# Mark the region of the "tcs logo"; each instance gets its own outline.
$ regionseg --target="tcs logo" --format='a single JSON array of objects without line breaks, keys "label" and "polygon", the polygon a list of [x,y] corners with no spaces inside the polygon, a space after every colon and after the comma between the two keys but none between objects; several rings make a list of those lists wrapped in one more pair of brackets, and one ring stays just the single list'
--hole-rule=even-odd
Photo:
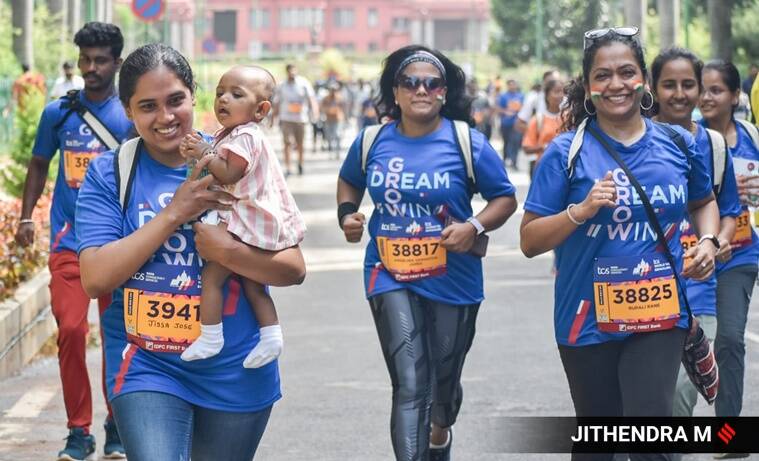
[{"label": "tcs logo", "polygon": [[600,275],[610,275],[610,268],[608,267],[599,267],[601,266],[597,267],[597,274]]}]

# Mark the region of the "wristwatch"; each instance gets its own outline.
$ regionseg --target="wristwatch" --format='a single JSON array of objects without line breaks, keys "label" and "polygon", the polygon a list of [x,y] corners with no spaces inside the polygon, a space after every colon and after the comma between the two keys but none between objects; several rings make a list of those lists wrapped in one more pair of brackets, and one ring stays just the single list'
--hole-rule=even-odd
[{"label": "wristwatch", "polygon": [[698,244],[706,240],[709,240],[714,245],[717,250],[719,250],[721,246],[718,238],[712,234],[703,234],[698,241]]},{"label": "wristwatch", "polygon": [[485,228],[484,227],[479,221],[476,217],[472,216],[467,219],[466,222],[472,224],[475,228],[477,232],[476,236],[477,235],[479,235],[485,232]]}]

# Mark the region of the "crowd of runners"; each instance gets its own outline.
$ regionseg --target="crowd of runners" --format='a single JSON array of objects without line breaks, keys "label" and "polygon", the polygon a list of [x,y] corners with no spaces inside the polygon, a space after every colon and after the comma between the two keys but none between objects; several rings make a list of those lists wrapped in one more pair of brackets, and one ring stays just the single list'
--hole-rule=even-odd
[{"label": "crowd of runners", "polygon": [[[461,379],[484,295],[482,259],[487,253],[488,233],[502,226],[517,209],[516,190],[506,171],[520,169],[525,154],[532,179],[521,224],[521,249],[527,257],[555,251],[554,331],[576,416],[690,416],[699,394],[714,404],[716,416],[740,416],[743,398],[745,329],[759,258],[759,243],[751,215],[759,203],[759,130],[751,121],[748,92],[759,94],[756,72],[743,82],[735,65],[724,61],[702,62],[694,52],[676,47],[647,58],[634,27],[596,29],[577,37],[583,52],[581,76],[573,79],[551,70],[523,96],[515,79],[496,78],[481,87],[443,53],[423,46],[406,46],[387,55],[377,82],[342,82],[333,76],[313,85],[288,64],[286,78],[277,83],[268,69],[250,64],[235,66],[219,76],[213,109],[220,129],[213,134],[193,131],[196,81],[190,64],[179,52],[163,44],[144,45],[122,58],[123,38],[116,25],[92,22],[75,34],[83,88],[73,87],[47,105],[41,117],[26,180],[17,241],[23,247],[35,242],[32,212],[42,192],[52,159],[60,152],[51,216],[50,283],[52,311],[58,324],[59,365],[69,433],[58,460],[83,460],[95,452],[91,392],[85,358],[89,299],[99,299],[103,355],[103,392],[108,411],[104,454],[107,459],[154,460],[252,460],[280,391],[277,359],[285,344],[274,304],[265,287],[298,285],[307,272],[299,245],[306,234],[305,223],[287,186],[287,175],[304,173],[304,137],[343,161],[337,179],[337,223],[347,242],[358,243],[368,234],[364,264],[365,291],[392,386],[391,439],[396,460],[450,460],[456,419],[464,400]],[[707,343],[703,356],[714,364],[695,373],[682,367],[684,348]],[[283,134],[282,164],[261,124],[272,118]],[[342,130],[354,123],[359,133],[350,146],[341,145]],[[629,454],[632,460],[674,460],[672,454]],[[358,210],[366,192],[374,206],[369,218]],[[496,152],[488,140],[494,131],[503,138],[503,152]],[[470,201],[477,193],[488,203],[475,215]],[[574,454],[571,459],[613,459],[613,455]]]}]

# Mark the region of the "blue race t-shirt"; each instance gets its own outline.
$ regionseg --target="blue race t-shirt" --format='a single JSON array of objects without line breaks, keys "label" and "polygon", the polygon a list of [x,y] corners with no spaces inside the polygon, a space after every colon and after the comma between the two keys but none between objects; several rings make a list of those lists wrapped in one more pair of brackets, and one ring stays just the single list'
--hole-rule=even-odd
[{"label": "blue race t-shirt", "polygon": [[[72,113],[58,129],[54,129],[69,110],[61,105],[67,100],[62,98],[49,103],[45,108],[41,116],[32,153],[50,161],[60,149],[58,173],[54,191],[50,214],[51,240],[51,253],[65,250],[76,251],[76,232],[74,215],[77,197],[81,183],[84,179],[88,164],[92,159],[107,149],[92,132],[89,127],[77,113]],[[133,125],[127,118],[117,94],[101,102],[90,101],[84,95],[84,90],[78,93],[80,102],[102,122],[120,143],[126,140],[132,130]]]},{"label": "blue race t-shirt", "polygon": [[[361,135],[354,141],[340,171],[340,178],[362,191],[367,188],[375,206],[368,227],[370,238],[364,261],[366,297],[395,290],[408,289],[428,299],[455,305],[475,304],[483,300],[482,260],[474,255],[449,252],[443,257],[438,244],[440,233],[450,219],[461,222],[472,216],[471,199],[466,171],[451,121],[444,118],[438,129],[425,136],[413,138],[402,135],[394,121],[383,128],[369,154],[365,175],[361,169]],[[487,200],[502,196],[513,196],[515,192],[500,158],[481,133],[470,129],[472,143],[476,190]],[[391,274],[383,262],[399,263],[402,273]]]},{"label": "blue race t-shirt", "polygon": [[[754,230],[750,227],[749,210],[744,204],[741,211],[744,215],[738,219],[744,219],[744,224],[749,227],[751,235],[750,240],[747,238],[745,242],[733,246],[731,259],[725,263],[718,262],[716,266],[717,275],[719,275],[726,271],[742,265],[751,265],[756,266],[759,261],[759,238]],[[754,161],[759,161],[759,147],[755,146],[750,136],[743,126],[733,120],[736,127],[736,145],[728,149],[734,159],[746,159]],[[702,119],[700,123],[708,127],[706,120]]]},{"label": "blue race t-shirt", "polygon": [[[277,361],[257,369],[247,369],[242,366],[242,361],[259,340],[259,327],[237,280],[233,277],[225,283],[223,319],[225,343],[219,355],[208,359],[189,362],[182,361],[178,352],[158,352],[138,347],[128,340],[124,300],[125,286],[160,280],[162,273],[179,274],[174,279],[168,277],[163,281],[181,289],[198,289],[202,269],[200,255],[195,251],[194,234],[190,225],[186,224],[176,230],[130,280],[113,292],[113,302],[101,317],[106,357],[106,379],[109,399],[134,391],[154,391],[168,393],[205,408],[236,412],[250,412],[266,408],[281,397]],[[175,191],[186,178],[187,167],[171,168],[155,161],[143,147],[140,152],[130,198],[123,216],[115,186],[113,151],[103,154],[91,163],[77,203],[78,251],[101,246],[128,236],[147,223],[169,203]],[[158,322],[184,315],[197,320],[197,312],[179,302],[174,306],[161,305],[154,318]]]},{"label": "blue race t-shirt", "polygon": [[[705,315],[716,316],[716,295],[717,281],[715,272],[708,280],[698,281],[691,279],[686,279],[686,290],[691,309],[695,315]],[[725,169],[722,186],[716,197],[721,219],[727,216],[736,217],[741,213],[741,207],[738,196],[737,187],[731,155],[728,151],[727,165]],[[710,175],[714,183],[714,167],[712,159],[712,149],[706,129],[702,125],[697,125],[695,140],[699,154],[704,156],[704,161],[709,169]],[[697,237],[687,216],[681,223],[681,242],[684,248],[697,244]]]},{"label": "blue race t-shirt", "polygon": [[[556,250],[557,275],[555,285],[554,323],[556,340],[561,345],[580,346],[625,339],[631,333],[609,333],[600,331],[597,327],[593,287],[594,279],[594,265],[596,258],[633,257],[657,252],[658,241],[649,223],[643,205],[624,172],[596,139],[587,132],[575,162],[572,178],[568,177],[567,158],[575,131],[559,135],[549,146],[536,169],[524,209],[540,216],[554,215],[564,211],[570,203],[581,203],[595,183],[611,171],[617,187],[617,207],[601,208],[596,216],[577,228]],[[641,139],[627,147],[602,133],[595,120],[588,122],[614,147],[647,192],[658,217],[680,272],[682,268],[682,248],[680,244],[680,225],[687,212],[687,201],[705,199],[711,192],[711,182],[703,156],[697,154],[693,137],[681,128],[674,127],[688,143],[690,159],[685,156],[662,127],[646,119],[646,132]],[[687,329],[687,316],[684,304],[681,299],[679,327]]]},{"label": "blue race t-shirt", "polygon": [[508,92],[508,91],[501,94],[498,99],[498,106],[504,109],[508,109],[512,111],[513,115],[500,114],[501,127],[509,127],[513,126],[517,119],[517,115],[523,104],[524,96],[521,92]]}]

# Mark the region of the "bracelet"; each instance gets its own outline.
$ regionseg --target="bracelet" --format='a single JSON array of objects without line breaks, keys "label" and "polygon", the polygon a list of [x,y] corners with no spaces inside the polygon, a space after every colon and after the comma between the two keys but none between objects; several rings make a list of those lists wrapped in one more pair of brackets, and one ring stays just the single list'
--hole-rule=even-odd
[{"label": "bracelet", "polygon": [[572,208],[577,206],[578,205],[574,203],[570,203],[567,207],[566,209],[566,213],[571,222],[578,226],[580,226],[586,223],[586,220],[580,221],[576,220],[572,215],[570,211]]},{"label": "bracelet", "polygon": [[350,214],[352,214],[358,211],[358,206],[351,202],[344,202],[339,204],[337,212],[338,216],[338,224],[341,229],[343,228],[342,222],[344,217]]},{"label": "bracelet", "polygon": [[33,219],[22,219],[19,221],[19,225],[28,224],[32,224],[34,223]]}]

